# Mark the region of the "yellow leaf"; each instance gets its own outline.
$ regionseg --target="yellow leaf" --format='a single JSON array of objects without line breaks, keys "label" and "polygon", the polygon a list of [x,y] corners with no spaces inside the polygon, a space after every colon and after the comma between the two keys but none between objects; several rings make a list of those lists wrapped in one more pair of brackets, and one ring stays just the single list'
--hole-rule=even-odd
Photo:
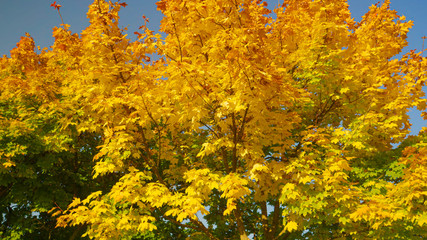
[{"label": "yellow leaf", "polygon": [[424,226],[422,225],[427,224],[427,213],[423,213],[418,219],[417,221],[419,226]]},{"label": "yellow leaf", "polygon": [[298,229],[298,225],[297,223],[293,221],[289,221],[286,225],[284,229],[286,231],[291,232]]},{"label": "yellow leaf", "polygon": [[341,88],[340,91],[341,94],[348,92],[350,89],[347,87],[343,87],[345,88]]},{"label": "yellow leaf", "polygon": [[7,162],[3,163],[3,166],[6,168],[8,168],[16,165],[14,162],[10,161],[5,161]]}]

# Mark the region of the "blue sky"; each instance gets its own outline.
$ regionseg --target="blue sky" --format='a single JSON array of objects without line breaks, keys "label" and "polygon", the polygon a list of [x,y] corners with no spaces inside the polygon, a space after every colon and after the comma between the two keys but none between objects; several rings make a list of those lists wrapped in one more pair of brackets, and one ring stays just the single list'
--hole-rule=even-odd
[{"label": "blue sky", "polygon": [[[44,47],[48,47],[53,44],[52,28],[59,25],[61,21],[56,10],[51,7],[52,0],[12,0],[7,1],[1,1],[0,16],[0,56],[9,55],[9,51],[15,47],[21,36],[28,32],[35,40],[37,45]],[[398,14],[406,16],[407,20],[414,20],[414,25],[408,35],[409,46],[404,49],[404,53],[412,49],[422,50],[422,41],[421,37],[427,36],[427,15],[425,12],[427,8],[427,0],[391,0],[391,8],[397,10]],[[122,10],[120,14],[121,20],[120,19],[121,26],[127,26],[129,29],[129,35],[133,35],[133,32],[137,30],[139,26],[143,24],[142,15],[147,16],[150,20],[148,27],[153,30],[158,30],[162,14],[156,10],[156,4],[157,0],[126,0],[128,6]],[[58,0],[57,3],[62,5],[61,12],[65,23],[71,25],[71,31],[79,33],[89,24],[86,15],[88,7],[93,1],[91,0]],[[354,18],[359,21],[362,15],[369,10],[369,6],[379,1],[376,0],[349,0],[350,9]],[[419,117],[419,112],[415,110],[411,110],[412,133],[415,134],[427,123]],[[277,6],[278,0],[267,0],[269,7]]]}]

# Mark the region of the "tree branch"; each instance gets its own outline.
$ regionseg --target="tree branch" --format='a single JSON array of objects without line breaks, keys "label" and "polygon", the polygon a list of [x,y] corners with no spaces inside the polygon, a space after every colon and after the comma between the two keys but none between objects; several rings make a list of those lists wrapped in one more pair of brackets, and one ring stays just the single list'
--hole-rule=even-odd
[{"label": "tree branch", "polygon": [[237,203],[236,208],[234,211],[234,215],[236,219],[238,229],[240,237],[241,240],[247,240],[248,238],[246,234],[245,227],[243,222],[242,215],[240,208],[240,207]]},{"label": "tree branch", "polygon": [[271,239],[270,234],[270,229],[268,223],[268,217],[267,206],[267,202],[265,201],[261,202],[260,201],[261,215],[261,220],[263,228],[263,230],[262,228],[263,234],[265,239]]},{"label": "tree branch", "polygon": [[237,131],[236,121],[234,113],[232,113],[232,129],[231,129],[233,133],[233,143],[232,158],[232,171],[236,173],[237,167]]}]

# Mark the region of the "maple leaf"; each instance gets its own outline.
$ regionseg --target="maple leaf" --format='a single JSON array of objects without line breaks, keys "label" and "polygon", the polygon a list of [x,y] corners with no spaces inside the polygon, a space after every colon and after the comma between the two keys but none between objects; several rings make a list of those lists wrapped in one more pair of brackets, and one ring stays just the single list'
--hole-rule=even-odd
[{"label": "maple leaf", "polygon": [[55,0],[50,6],[53,7],[59,11],[59,9],[63,6],[58,4],[57,4]]},{"label": "maple leaf", "polygon": [[167,2],[168,1],[162,0],[157,2],[156,1],[157,9],[161,11],[166,10]]},{"label": "maple leaf", "polygon": [[125,2],[119,3],[119,5],[123,7],[125,7],[129,5]]},{"label": "maple leaf", "polygon": [[286,231],[293,232],[291,231],[297,230],[298,226],[298,224],[297,223],[293,221],[289,221],[286,225],[284,229]]}]

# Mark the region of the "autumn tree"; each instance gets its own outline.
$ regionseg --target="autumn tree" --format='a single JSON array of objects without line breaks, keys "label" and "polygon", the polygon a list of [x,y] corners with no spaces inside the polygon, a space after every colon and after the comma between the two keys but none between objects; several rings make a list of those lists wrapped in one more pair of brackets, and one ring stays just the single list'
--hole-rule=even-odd
[{"label": "autumn tree", "polygon": [[[11,56],[1,58],[1,128],[0,137],[1,177],[16,181],[31,162],[43,161],[37,154],[48,154],[47,166],[32,175],[37,179],[45,172],[49,175],[72,171],[77,155],[88,153],[80,164],[84,171],[93,171],[93,179],[83,184],[93,187],[77,196],[62,199],[71,202],[66,209],[52,204],[52,200],[37,211],[44,211],[50,203],[52,216],[57,217],[57,227],[82,226],[87,237],[97,239],[297,239],[421,239],[426,236],[427,132],[423,129],[418,136],[407,137],[410,130],[408,110],[416,106],[425,117],[426,103],[422,89],[426,81],[427,60],[415,51],[396,57],[407,44],[406,35],[413,23],[389,8],[390,1],[372,6],[359,23],[352,20],[346,0],[286,0],[271,13],[263,1],[245,0],[161,0],[156,4],[164,16],[159,35],[142,25],[134,42],[119,25],[119,10],[125,3],[96,0],[89,8],[90,26],[79,35],[71,33],[67,24],[54,29],[55,42],[51,49],[36,53],[30,36],[23,37]],[[21,195],[8,202],[26,206]],[[1,181],[2,190],[9,185]]]},{"label": "autumn tree", "polygon": [[50,53],[44,52],[38,56],[34,51],[35,46],[32,38],[28,35],[20,40],[16,48],[11,51],[11,59],[2,58],[0,64],[0,78],[2,82],[0,89],[0,157],[1,161],[0,174],[0,239],[75,239],[84,233],[84,228],[80,226],[64,230],[55,228],[56,220],[47,213],[53,206],[65,209],[74,197],[85,197],[93,191],[103,189],[108,190],[117,179],[103,179],[101,184],[99,180],[92,180],[93,157],[96,153],[96,148],[100,143],[100,137],[97,133],[85,132],[79,132],[72,126],[62,130],[61,118],[69,116],[75,113],[60,112],[46,105],[60,104],[59,80],[56,69],[62,62],[56,62],[54,66],[48,61]]}]

